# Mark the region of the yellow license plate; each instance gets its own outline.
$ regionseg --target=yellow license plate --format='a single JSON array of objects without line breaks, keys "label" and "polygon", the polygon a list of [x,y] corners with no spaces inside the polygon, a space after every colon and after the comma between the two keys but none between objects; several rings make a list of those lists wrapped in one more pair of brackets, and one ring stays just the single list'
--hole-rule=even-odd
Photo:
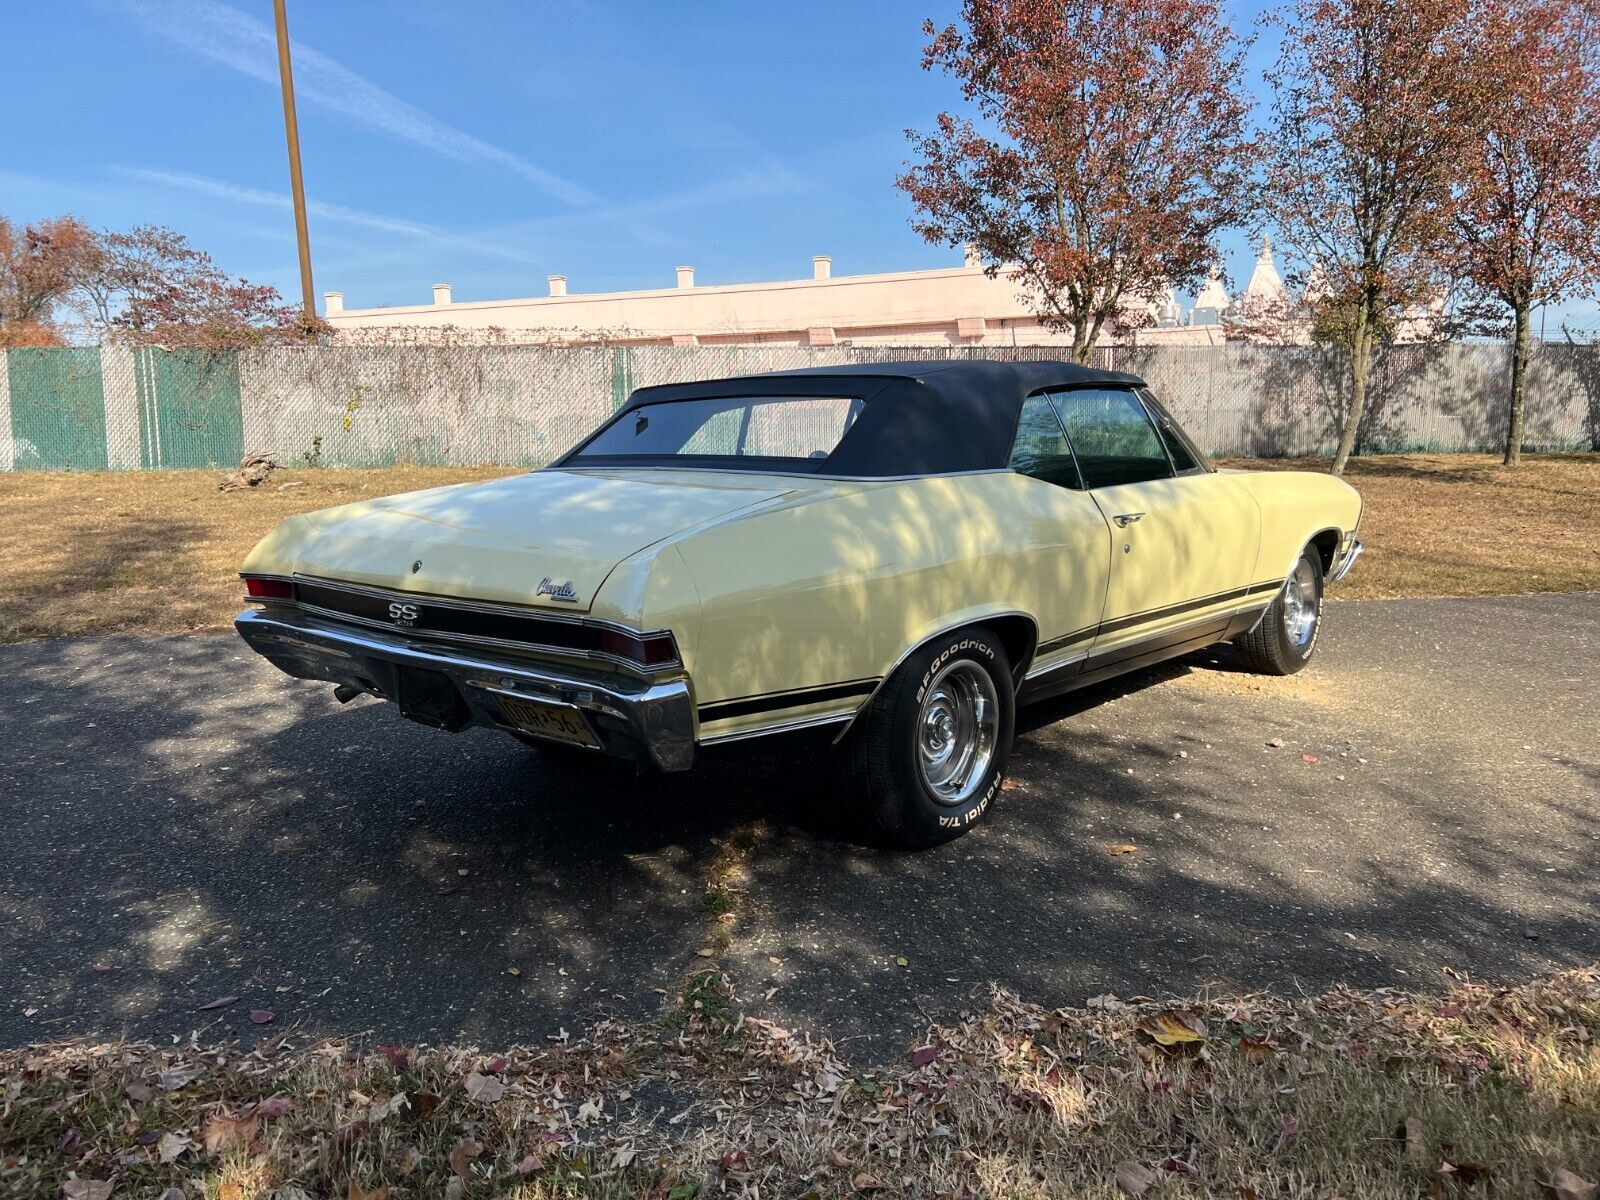
[{"label": "yellow license plate", "polygon": [[517,727],[533,736],[599,749],[600,744],[580,710],[568,704],[499,694],[497,698],[501,708]]}]

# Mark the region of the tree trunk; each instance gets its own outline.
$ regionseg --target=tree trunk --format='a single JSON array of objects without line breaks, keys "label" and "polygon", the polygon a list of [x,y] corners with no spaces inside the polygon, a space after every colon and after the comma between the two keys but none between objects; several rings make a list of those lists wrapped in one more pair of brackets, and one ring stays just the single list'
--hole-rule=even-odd
[{"label": "tree trunk", "polygon": [[1530,305],[1520,301],[1514,307],[1514,333],[1512,349],[1511,388],[1507,433],[1503,462],[1507,467],[1515,467],[1520,463],[1524,425],[1526,378],[1530,352]]},{"label": "tree trunk", "polygon": [[1072,356],[1075,363],[1085,365],[1089,364],[1092,351],[1089,332],[1089,319],[1086,317],[1073,322],[1073,345]]},{"label": "tree trunk", "polygon": [[1354,450],[1360,424],[1364,415],[1371,361],[1372,335],[1369,326],[1370,307],[1364,302],[1359,307],[1351,348],[1351,378],[1350,401],[1331,471],[1334,476],[1343,476],[1350,457]]}]

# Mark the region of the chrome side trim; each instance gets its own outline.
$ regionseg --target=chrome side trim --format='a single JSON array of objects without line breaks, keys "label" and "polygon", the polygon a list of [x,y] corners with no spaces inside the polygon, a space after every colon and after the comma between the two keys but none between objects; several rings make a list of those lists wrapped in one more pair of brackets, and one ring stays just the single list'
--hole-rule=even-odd
[{"label": "chrome side trim", "polygon": [[1334,584],[1344,580],[1364,551],[1364,543],[1352,533],[1345,538],[1336,552],[1333,566],[1326,579],[1326,584]]},{"label": "chrome side trim", "polygon": [[699,741],[701,745],[713,745],[796,731],[853,720],[856,710],[846,712],[817,715],[723,733],[702,735]]},{"label": "chrome side trim", "polygon": [[393,685],[399,668],[419,668],[443,674],[454,684],[467,710],[468,723],[499,729],[513,728],[494,701],[495,691],[560,702],[613,719],[622,726],[596,726],[607,753],[627,757],[642,757],[664,771],[688,770],[694,758],[695,705],[688,679],[651,680],[576,667],[560,667],[481,655],[345,626],[300,612],[268,609],[242,612],[234,626],[249,646],[290,676],[347,685],[367,694]]},{"label": "chrome side trim", "polygon": [[1045,665],[1032,665],[1024,677],[1025,683],[1053,673],[1061,669],[1081,663],[1090,656],[1086,652],[1079,652],[1068,655]]}]

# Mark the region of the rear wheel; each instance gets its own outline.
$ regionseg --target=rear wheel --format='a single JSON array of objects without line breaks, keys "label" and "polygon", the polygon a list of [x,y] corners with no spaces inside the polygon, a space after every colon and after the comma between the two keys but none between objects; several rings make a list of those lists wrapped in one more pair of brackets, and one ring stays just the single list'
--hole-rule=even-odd
[{"label": "rear wheel", "polygon": [[1000,641],[982,627],[943,636],[913,654],[886,682],[853,731],[849,749],[854,789],[886,844],[907,849],[926,848],[958,837],[984,816],[1000,788],[1014,733],[1015,704],[1009,663]]},{"label": "rear wheel", "polygon": [[1277,596],[1253,629],[1235,640],[1235,645],[1246,666],[1257,673],[1284,676],[1299,672],[1311,659],[1320,629],[1324,584],[1321,558],[1315,547],[1308,547],[1297,562]]}]

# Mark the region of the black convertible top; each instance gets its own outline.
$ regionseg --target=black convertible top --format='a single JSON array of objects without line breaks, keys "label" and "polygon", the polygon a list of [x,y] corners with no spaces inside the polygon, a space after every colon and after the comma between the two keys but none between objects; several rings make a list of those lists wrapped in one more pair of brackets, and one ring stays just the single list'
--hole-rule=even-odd
[{"label": "black convertible top", "polygon": [[[1010,454],[1023,399],[1042,390],[1100,385],[1143,386],[1143,379],[1127,373],[1099,370],[1061,361],[926,360],[829,366],[641,388],[633,392],[614,420],[642,406],[673,401],[743,395],[848,397],[865,401],[861,413],[830,454],[815,467],[819,475],[880,477],[934,474],[1005,467]],[[554,465],[568,465],[584,449],[582,444]]]}]

